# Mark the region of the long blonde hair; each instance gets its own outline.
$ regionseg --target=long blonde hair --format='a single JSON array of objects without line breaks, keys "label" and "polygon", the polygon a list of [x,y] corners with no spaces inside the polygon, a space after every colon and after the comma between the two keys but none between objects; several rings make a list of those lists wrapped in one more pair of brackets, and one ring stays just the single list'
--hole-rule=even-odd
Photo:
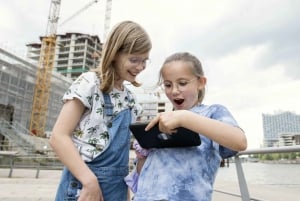
[{"label": "long blonde hair", "polygon": [[[132,21],[124,21],[114,26],[114,27],[109,34],[105,43],[102,51],[100,65],[94,70],[97,74],[101,81],[100,89],[104,92],[109,92],[113,89],[115,74],[115,69],[116,67],[113,62],[115,58],[118,53],[137,54],[143,54],[148,52],[152,49],[152,44],[149,36],[145,30],[138,24]],[[136,81],[133,81],[132,84],[137,87],[142,85]]]}]

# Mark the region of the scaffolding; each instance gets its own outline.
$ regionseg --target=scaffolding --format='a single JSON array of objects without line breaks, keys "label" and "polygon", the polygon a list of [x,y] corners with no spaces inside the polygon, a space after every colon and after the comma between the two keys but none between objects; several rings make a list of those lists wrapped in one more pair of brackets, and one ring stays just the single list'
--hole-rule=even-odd
[{"label": "scaffolding", "polygon": [[[6,120],[11,122],[16,121],[25,128],[29,128],[31,111],[32,111],[32,106],[35,84],[37,67],[33,64],[1,48],[0,49],[0,116]],[[47,120],[45,128],[46,131],[51,131],[62,106],[61,100],[63,95],[72,82],[72,79],[65,77],[58,73],[53,72],[51,80],[51,86],[47,116]]]}]

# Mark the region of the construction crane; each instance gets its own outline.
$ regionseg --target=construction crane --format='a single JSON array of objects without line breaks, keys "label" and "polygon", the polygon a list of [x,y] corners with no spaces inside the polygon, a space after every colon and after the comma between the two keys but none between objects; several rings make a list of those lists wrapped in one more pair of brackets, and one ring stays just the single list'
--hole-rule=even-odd
[{"label": "construction crane", "polygon": [[45,129],[47,110],[48,112],[48,102],[50,93],[52,72],[54,61],[56,41],[56,34],[59,15],[60,10],[61,0],[51,0],[49,15],[46,32],[46,36],[42,38],[40,54],[37,70],[36,77],[32,108],[29,130],[35,135],[40,137],[44,137],[45,133],[44,129]]},{"label": "construction crane", "polygon": [[61,26],[68,22],[69,21],[82,12],[88,8],[95,3],[99,2],[97,1],[99,0],[94,0],[90,2],[82,8],[76,12],[68,18],[62,22],[59,26]]},{"label": "construction crane", "polygon": [[106,3],[105,15],[104,24],[104,29],[103,40],[107,39],[106,38],[107,33],[110,27],[111,14],[112,6],[112,0],[107,0]]},{"label": "construction crane", "polygon": [[[51,0],[50,8],[47,26],[46,35],[42,38],[40,54],[37,70],[33,100],[29,129],[31,133],[39,137],[45,137],[45,133],[46,121],[48,109],[48,104],[50,93],[52,72],[54,64],[55,51],[56,43],[56,36],[57,28],[59,17],[60,12],[61,0]],[[99,0],[93,0],[65,21],[63,22],[65,23],[98,1]],[[111,10],[111,0],[106,0],[110,5]]]}]

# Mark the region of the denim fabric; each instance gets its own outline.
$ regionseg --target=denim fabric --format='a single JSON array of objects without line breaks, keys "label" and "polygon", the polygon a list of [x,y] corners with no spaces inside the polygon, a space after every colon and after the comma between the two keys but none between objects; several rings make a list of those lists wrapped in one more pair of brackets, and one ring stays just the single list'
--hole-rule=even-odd
[{"label": "denim fabric", "polygon": [[[127,192],[128,188],[124,181],[124,177],[128,174],[129,150],[130,144],[130,134],[128,126],[131,122],[131,113],[130,109],[126,109],[118,113],[112,121],[112,127],[108,128],[109,136],[109,147],[102,153],[90,162],[86,163],[95,174],[98,178],[99,184],[101,188],[105,201],[127,201]],[[69,170],[65,168],[63,171],[60,185],[59,185],[55,201],[76,201],[80,193],[80,189],[82,189],[81,183],[71,174]]]}]

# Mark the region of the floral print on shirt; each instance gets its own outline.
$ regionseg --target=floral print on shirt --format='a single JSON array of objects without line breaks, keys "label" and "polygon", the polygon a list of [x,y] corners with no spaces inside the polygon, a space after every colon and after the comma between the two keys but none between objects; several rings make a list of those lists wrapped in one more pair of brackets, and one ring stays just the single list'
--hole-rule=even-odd
[{"label": "floral print on shirt", "polygon": [[79,123],[73,133],[72,138],[84,161],[92,161],[97,156],[101,154],[109,145],[110,140],[107,125],[116,114],[127,108],[131,108],[132,114],[132,122],[136,121],[136,117],[142,113],[142,107],[137,103],[136,99],[130,90],[124,86],[124,90],[122,91],[114,89],[109,93],[110,98],[113,105],[113,117],[106,117],[104,113],[104,98],[102,93],[100,90],[100,81],[94,72],[86,72],[77,78],[63,96],[63,102],[76,98],[82,102],[86,108],[85,112],[81,118]]}]

